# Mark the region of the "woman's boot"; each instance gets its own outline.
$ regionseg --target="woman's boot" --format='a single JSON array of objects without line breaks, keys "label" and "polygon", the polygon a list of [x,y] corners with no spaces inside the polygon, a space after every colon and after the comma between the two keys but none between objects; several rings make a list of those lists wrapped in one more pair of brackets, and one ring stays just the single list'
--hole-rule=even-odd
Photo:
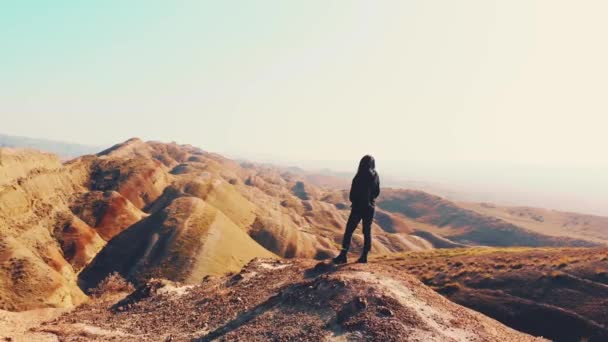
[{"label": "woman's boot", "polygon": [[368,253],[364,252],[357,261],[357,263],[367,263],[367,254]]},{"label": "woman's boot", "polygon": [[342,249],[339,255],[333,259],[333,263],[336,264],[343,264],[347,263],[347,251],[344,249]]}]

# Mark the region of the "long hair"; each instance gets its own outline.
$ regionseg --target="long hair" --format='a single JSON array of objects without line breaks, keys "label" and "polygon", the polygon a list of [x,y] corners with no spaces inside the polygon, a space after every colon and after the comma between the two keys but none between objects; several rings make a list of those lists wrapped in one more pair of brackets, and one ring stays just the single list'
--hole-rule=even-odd
[{"label": "long hair", "polygon": [[369,155],[365,155],[360,161],[357,173],[356,177],[357,176],[374,176],[376,172],[375,169],[375,160],[373,156]]}]

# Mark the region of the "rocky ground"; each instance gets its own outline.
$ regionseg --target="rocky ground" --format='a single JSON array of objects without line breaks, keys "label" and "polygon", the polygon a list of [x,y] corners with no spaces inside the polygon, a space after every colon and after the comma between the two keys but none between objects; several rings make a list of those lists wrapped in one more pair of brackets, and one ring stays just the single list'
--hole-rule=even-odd
[{"label": "rocky ground", "polygon": [[83,305],[68,313],[34,328],[32,332],[51,334],[63,341],[115,340],[120,341],[210,341],[214,340],[273,341],[321,340],[432,341],[539,341],[543,340],[513,330],[487,317],[449,301],[423,285],[420,281],[389,266],[378,264],[335,266],[310,260],[292,260],[256,259],[247,265],[240,273],[223,277],[207,277],[200,284],[185,286],[162,280],[152,280],[123,299],[98,299]]}]

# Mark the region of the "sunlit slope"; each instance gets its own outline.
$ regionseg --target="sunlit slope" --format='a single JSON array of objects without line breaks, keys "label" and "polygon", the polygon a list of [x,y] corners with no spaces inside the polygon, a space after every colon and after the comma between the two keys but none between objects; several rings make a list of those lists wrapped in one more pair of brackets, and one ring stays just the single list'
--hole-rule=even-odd
[{"label": "sunlit slope", "polygon": [[272,257],[273,255],[254,241],[219,210],[200,199],[193,197],[180,197],[166,207],[132,226],[115,237],[80,275],[81,285],[84,289],[93,287],[112,272],[118,272],[126,278],[136,283],[144,282],[154,277],[183,282],[199,282],[205,275],[216,275],[237,270],[254,257]]},{"label": "sunlit slope", "polygon": [[23,310],[35,307],[58,306],[68,306],[82,302],[86,298],[76,283],[76,274],[79,269],[88,263],[105,244],[96,231],[73,215],[69,209],[69,204],[73,194],[85,191],[86,166],[80,164],[63,166],[56,156],[28,150],[0,149],[0,309]]}]

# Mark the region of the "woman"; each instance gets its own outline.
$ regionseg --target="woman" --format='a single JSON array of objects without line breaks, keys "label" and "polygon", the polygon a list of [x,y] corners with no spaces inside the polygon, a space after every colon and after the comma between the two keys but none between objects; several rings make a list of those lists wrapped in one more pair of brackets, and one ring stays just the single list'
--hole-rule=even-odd
[{"label": "woman", "polygon": [[351,211],[343,238],[342,249],[339,255],[332,260],[337,264],[342,264],[347,262],[347,255],[353,233],[360,221],[363,221],[364,244],[361,256],[357,262],[360,263],[367,263],[367,255],[371,248],[371,226],[374,215],[375,207],[375,200],[380,193],[379,177],[375,169],[375,159],[370,155],[365,155],[360,161],[357,173],[353,179],[350,191]]}]

